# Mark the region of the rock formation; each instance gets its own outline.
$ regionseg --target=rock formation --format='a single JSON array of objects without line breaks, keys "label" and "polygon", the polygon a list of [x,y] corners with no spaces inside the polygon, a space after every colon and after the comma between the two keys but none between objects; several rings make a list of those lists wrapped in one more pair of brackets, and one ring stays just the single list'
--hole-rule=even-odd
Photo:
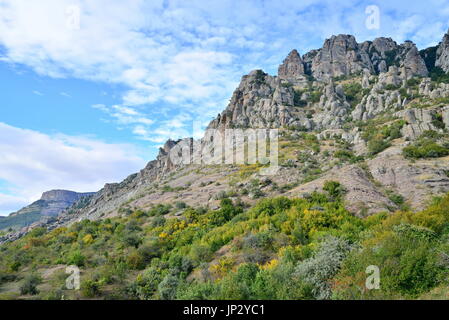
[{"label": "rock formation", "polygon": [[436,55],[436,60],[435,65],[436,67],[440,67],[443,71],[448,72],[449,70],[449,30],[445,35],[442,42],[439,44]]},{"label": "rock formation", "polygon": [[416,45],[409,41],[399,45],[390,38],[378,38],[371,42],[367,41],[362,43],[357,43],[355,37],[351,35],[337,35],[325,40],[323,47],[320,49],[304,55],[303,60],[306,66],[305,69],[307,71],[317,79],[324,80],[333,77],[346,76],[367,71],[371,74],[376,74],[387,72],[390,66],[404,67],[407,71],[409,77],[414,76],[427,76],[428,71],[424,61],[417,50]]},{"label": "rock formation", "polygon": [[278,75],[280,79],[286,79],[284,80],[294,81],[298,79],[298,78],[302,79],[305,74],[304,63],[301,57],[296,49],[291,51],[287,57],[284,61],[279,67]]}]

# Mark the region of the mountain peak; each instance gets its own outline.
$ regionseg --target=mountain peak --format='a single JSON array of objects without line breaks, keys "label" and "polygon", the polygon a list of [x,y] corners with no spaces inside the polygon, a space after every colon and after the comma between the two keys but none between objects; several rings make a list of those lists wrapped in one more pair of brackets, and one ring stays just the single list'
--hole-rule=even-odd
[{"label": "mountain peak", "polygon": [[287,57],[279,67],[278,74],[279,78],[288,80],[291,79],[295,79],[304,75],[305,74],[305,70],[303,61],[297,50],[293,49]]}]

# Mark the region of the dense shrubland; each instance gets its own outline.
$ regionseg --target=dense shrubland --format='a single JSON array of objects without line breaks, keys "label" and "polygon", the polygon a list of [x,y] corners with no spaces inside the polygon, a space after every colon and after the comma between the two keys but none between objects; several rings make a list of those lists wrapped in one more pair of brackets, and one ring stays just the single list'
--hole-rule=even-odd
[{"label": "dense shrubland", "polygon": [[[276,198],[262,200],[249,210],[237,199],[222,198],[220,209],[192,208],[180,203],[173,206],[159,205],[146,212],[138,210],[121,217],[99,221],[84,221],[48,233],[42,229],[36,229],[21,240],[0,247],[0,298],[30,297],[48,299],[93,298],[126,299],[388,299],[417,298],[434,290],[446,290],[449,261],[449,196],[434,199],[427,209],[421,212],[401,211],[391,214],[382,212],[364,219],[353,216],[345,210],[341,199],[345,191],[338,182],[329,181],[325,184],[324,193],[313,193],[301,199]],[[42,271],[59,265],[78,265],[82,272],[81,291],[66,291],[64,269],[43,280]],[[366,269],[370,265],[379,266],[381,274],[381,290],[369,290],[365,289]],[[17,293],[6,292],[5,288],[18,283]],[[171,214],[183,209],[183,216],[176,217]]]}]

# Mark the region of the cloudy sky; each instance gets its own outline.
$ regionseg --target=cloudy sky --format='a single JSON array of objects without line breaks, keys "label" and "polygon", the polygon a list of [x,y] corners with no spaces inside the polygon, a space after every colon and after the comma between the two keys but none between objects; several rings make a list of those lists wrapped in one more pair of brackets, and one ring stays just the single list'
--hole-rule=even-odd
[{"label": "cloudy sky", "polygon": [[[277,0],[269,1],[233,0],[174,0],[0,0],[0,214],[7,214],[39,198],[43,191],[59,188],[81,191],[96,191],[107,182],[118,181],[139,170],[156,155],[158,147],[168,138],[177,138],[191,135],[192,121],[206,123],[224,109],[241,76],[258,67],[274,75],[279,64],[291,49],[296,48],[302,53],[321,46],[325,38],[338,33],[354,34],[358,41],[371,40],[378,36],[388,36],[399,42],[412,39],[421,48],[437,44],[449,27],[449,7],[446,0],[409,1]],[[370,5],[377,5],[380,11],[380,28],[366,28]]]}]

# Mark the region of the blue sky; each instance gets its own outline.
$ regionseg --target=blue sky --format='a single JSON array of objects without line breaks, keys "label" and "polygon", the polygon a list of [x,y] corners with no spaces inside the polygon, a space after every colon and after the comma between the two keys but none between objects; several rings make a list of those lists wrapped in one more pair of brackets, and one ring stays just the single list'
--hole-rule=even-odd
[{"label": "blue sky", "polygon": [[[381,36],[391,37],[398,42],[412,40],[421,48],[437,44],[449,27],[449,7],[444,0],[412,1],[334,1],[326,0],[227,1],[199,0],[180,1],[152,0],[0,0],[0,160],[0,214],[7,214],[36,199],[46,190],[60,188],[82,191],[96,191],[107,182],[119,181],[142,167],[157,154],[157,148],[169,138],[190,137],[193,120],[205,124],[224,109],[241,76],[258,67],[274,75],[278,66],[292,48],[297,48],[302,53],[321,46],[324,40],[335,33],[354,34],[359,42]],[[366,28],[366,7],[376,4],[380,10],[380,29]]]}]

